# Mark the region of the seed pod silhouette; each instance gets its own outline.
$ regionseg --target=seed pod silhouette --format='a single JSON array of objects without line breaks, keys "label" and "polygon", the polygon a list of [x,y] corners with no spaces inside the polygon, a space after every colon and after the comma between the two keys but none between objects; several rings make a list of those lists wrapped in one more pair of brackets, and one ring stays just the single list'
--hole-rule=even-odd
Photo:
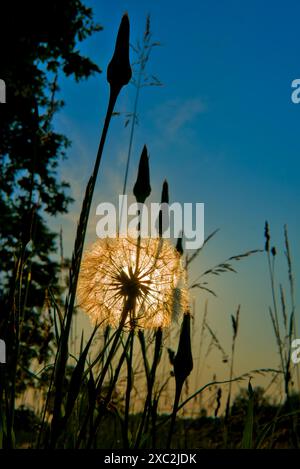
[{"label": "seed pod silhouette", "polygon": [[175,395],[171,420],[167,442],[167,448],[169,449],[171,446],[172,437],[174,432],[175,421],[181,394],[182,388],[185,381],[191,372],[193,368],[193,361],[191,347],[191,334],[190,325],[191,317],[188,311],[183,318],[178,348],[176,355],[175,355],[173,364],[174,368],[175,382],[176,386],[175,391]]},{"label": "seed pod silhouette", "polygon": [[108,66],[107,71],[107,80],[113,90],[118,94],[122,87],[128,84],[131,78],[132,74],[129,58],[129,40],[130,30],[129,19],[127,13],[125,13],[122,18],[118,32],[114,53],[112,58]]},{"label": "seed pod silhouette", "polygon": [[137,178],[136,182],[133,189],[133,192],[137,202],[140,203],[144,203],[146,199],[151,193],[150,179],[149,166],[149,161],[147,149],[146,145],[144,145],[140,159]]},{"label": "seed pod silhouette", "polygon": [[162,208],[159,213],[159,218],[158,222],[159,226],[159,235],[161,238],[163,234],[166,229],[168,229],[169,225],[169,219],[167,207],[169,203],[169,196],[168,183],[165,179],[163,185],[162,189],[161,200]]},{"label": "seed pod silhouette", "polygon": [[167,180],[164,180],[162,189],[161,202],[162,203],[169,203],[169,195],[168,184]]},{"label": "seed pod silhouette", "polygon": [[181,329],[180,338],[177,353],[174,360],[174,371],[176,383],[176,387],[182,387],[184,382],[191,372],[193,368],[193,362],[191,344],[191,329],[190,325],[191,317],[190,313],[185,313],[183,319]]},{"label": "seed pod silhouette", "polygon": [[176,250],[178,251],[180,255],[182,255],[184,251],[183,248],[183,241],[182,237],[179,237],[177,240],[176,246]]}]

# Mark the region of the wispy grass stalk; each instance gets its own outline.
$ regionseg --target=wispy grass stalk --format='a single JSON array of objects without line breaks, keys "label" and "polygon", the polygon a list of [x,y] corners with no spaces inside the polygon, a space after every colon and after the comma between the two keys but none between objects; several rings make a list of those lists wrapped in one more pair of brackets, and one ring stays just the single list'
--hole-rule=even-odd
[{"label": "wispy grass stalk", "polygon": [[230,406],[232,387],[233,370],[234,364],[235,349],[237,336],[239,328],[239,327],[240,305],[239,305],[236,312],[235,316],[231,316],[232,321],[233,335],[232,339],[231,356],[230,370],[229,381],[230,379],[228,395],[226,406],[225,416],[225,420],[227,420],[230,414]]}]

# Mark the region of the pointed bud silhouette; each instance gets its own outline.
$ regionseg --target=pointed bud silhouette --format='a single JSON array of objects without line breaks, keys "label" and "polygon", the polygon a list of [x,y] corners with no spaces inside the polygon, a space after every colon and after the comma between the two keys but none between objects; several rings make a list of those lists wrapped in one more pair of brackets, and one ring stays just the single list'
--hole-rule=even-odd
[{"label": "pointed bud silhouette", "polygon": [[177,239],[176,248],[176,250],[180,253],[178,254],[182,255],[184,251],[183,248],[183,242],[182,237],[181,237]]},{"label": "pointed bud silhouette", "polygon": [[168,184],[167,180],[164,180],[162,189],[161,202],[162,203],[169,203],[169,195]]},{"label": "pointed bud silhouette", "polygon": [[[163,233],[169,226],[169,219],[168,215],[169,215],[166,209],[166,206],[163,206],[163,210],[160,210],[159,215],[159,236],[162,237]],[[169,195],[168,184],[166,180],[165,180],[163,184],[162,191],[161,200],[161,204],[169,204]]]},{"label": "pointed bud silhouette", "polygon": [[190,313],[185,313],[183,319],[181,329],[180,338],[177,353],[174,360],[174,371],[177,388],[181,388],[184,382],[191,372],[193,368],[193,362],[191,344],[191,330],[190,324],[191,318]]},{"label": "pointed bud silhouette", "polygon": [[134,194],[138,203],[144,203],[146,199],[151,193],[150,179],[149,166],[149,161],[146,144],[144,145],[140,159],[137,178],[136,182],[133,189]]},{"label": "pointed bud silhouette", "polygon": [[130,30],[129,19],[127,13],[125,13],[122,18],[118,32],[114,53],[112,58],[108,66],[107,71],[107,80],[113,90],[118,94],[122,87],[128,84],[131,78],[132,74],[129,58],[129,38]]},{"label": "pointed bud silhouette", "polygon": [[170,448],[175,424],[176,416],[178,408],[181,392],[185,381],[191,372],[193,368],[193,362],[191,346],[191,316],[188,311],[183,318],[181,329],[179,342],[177,352],[174,358],[173,362],[175,381],[175,395],[172,414],[170,427],[167,442],[167,448]]}]

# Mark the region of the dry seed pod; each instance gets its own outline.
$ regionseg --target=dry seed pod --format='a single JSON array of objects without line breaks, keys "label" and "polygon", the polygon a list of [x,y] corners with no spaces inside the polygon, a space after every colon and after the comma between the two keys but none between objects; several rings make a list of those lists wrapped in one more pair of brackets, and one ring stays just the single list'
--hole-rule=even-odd
[{"label": "dry seed pod", "polygon": [[179,343],[177,353],[174,360],[174,370],[176,383],[178,386],[182,385],[191,372],[193,368],[193,362],[191,346],[191,336],[190,323],[191,317],[190,313],[186,313],[183,318],[181,330]]},{"label": "dry seed pod", "polygon": [[150,179],[149,166],[149,161],[147,149],[146,145],[144,145],[140,159],[137,178],[133,191],[134,194],[138,203],[144,203],[146,199],[151,193]]},{"label": "dry seed pod", "polygon": [[107,73],[107,80],[112,88],[118,93],[122,87],[128,84],[131,78],[132,74],[129,58],[129,36],[130,30],[129,19],[127,13],[122,16],[122,18],[118,33],[114,52],[113,56],[108,66]]}]

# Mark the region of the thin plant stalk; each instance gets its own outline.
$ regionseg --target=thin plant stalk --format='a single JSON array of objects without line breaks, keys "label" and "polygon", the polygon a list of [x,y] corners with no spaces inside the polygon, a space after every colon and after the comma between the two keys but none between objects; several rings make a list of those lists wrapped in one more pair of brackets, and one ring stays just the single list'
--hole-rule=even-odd
[{"label": "thin plant stalk", "polygon": [[146,418],[149,413],[153,416],[154,409],[152,405],[152,397],[153,389],[155,381],[156,372],[160,359],[161,354],[162,334],[162,328],[159,328],[155,333],[155,347],[153,361],[152,366],[150,371],[149,367],[146,354],[145,340],[143,331],[140,331],[139,335],[144,363],[146,375],[147,383],[147,394],[145,402],[142,416],[137,433],[136,440],[134,445],[135,449],[139,448],[141,440],[144,431],[145,421],[146,423],[146,431],[148,430],[147,425]]},{"label": "thin plant stalk", "polygon": [[75,243],[70,275],[70,282],[69,293],[66,302],[66,308],[63,328],[58,348],[57,357],[58,355],[57,367],[54,381],[55,389],[55,396],[52,425],[50,448],[54,448],[58,437],[60,427],[59,423],[60,419],[61,407],[63,396],[63,381],[67,362],[68,352],[68,343],[75,301],[77,284],[84,243],[91,205],[94,190],[106,138],[114,107],[118,94],[113,90],[111,90],[108,106],[99,146],[93,172],[91,177],[88,183],[80,217]]},{"label": "thin plant stalk", "polygon": [[[141,88],[147,84],[145,82],[143,85],[143,79],[145,72],[146,66],[150,56],[151,49],[155,46],[159,45],[159,42],[150,43],[151,38],[150,23],[150,15],[148,15],[146,21],[146,26],[143,39],[143,44],[138,62],[139,66],[136,84],[133,82],[135,86],[136,90],[134,101],[133,111],[131,117],[131,121],[129,142],[126,165],[122,194],[126,194],[127,185],[130,162],[134,137],[135,128],[137,121],[138,106]],[[147,86],[161,86],[160,81],[156,79],[155,84],[154,82]],[[120,213],[122,218],[123,208],[123,198]]]},{"label": "thin plant stalk", "polygon": [[97,436],[97,432],[103,416],[104,416],[106,408],[110,401],[118,379],[122,367],[127,355],[130,344],[130,336],[128,336],[127,340],[124,346],[124,349],[116,369],[108,391],[103,402],[102,407],[102,411],[100,410],[95,422],[92,421],[89,437],[86,448],[91,448],[92,442]]},{"label": "thin plant stalk", "polygon": [[225,420],[227,420],[230,414],[230,406],[232,387],[233,370],[234,364],[235,348],[237,335],[238,333],[239,320],[240,308],[240,304],[237,309],[235,317],[233,316],[232,315],[233,336],[232,340],[231,359],[230,370],[229,381],[230,379],[229,385],[229,389],[227,401],[226,405]]},{"label": "thin plant stalk", "polygon": [[133,371],[132,367],[133,363],[133,358],[134,336],[134,328],[131,328],[129,335],[130,341],[129,354],[127,358],[127,382],[125,402],[124,426],[124,440],[125,448],[128,449],[130,444],[128,436],[129,432],[129,420],[130,400],[133,382],[132,384],[132,375]]},{"label": "thin plant stalk", "polygon": [[[113,358],[116,352],[117,346],[118,348],[120,338],[123,331],[124,325],[131,307],[130,301],[126,300],[123,310],[119,326],[115,334],[114,339],[109,352],[102,370],[97,381],[97,386],[96,384],[94,403],[96,398],[100,393],[102,388],[105,377],[110,366]],[[76,447],[79,449],[85,434],[87,425],[89,420],[93,418],[94,406],[88,408],[88,410],[77,440]]]}]

